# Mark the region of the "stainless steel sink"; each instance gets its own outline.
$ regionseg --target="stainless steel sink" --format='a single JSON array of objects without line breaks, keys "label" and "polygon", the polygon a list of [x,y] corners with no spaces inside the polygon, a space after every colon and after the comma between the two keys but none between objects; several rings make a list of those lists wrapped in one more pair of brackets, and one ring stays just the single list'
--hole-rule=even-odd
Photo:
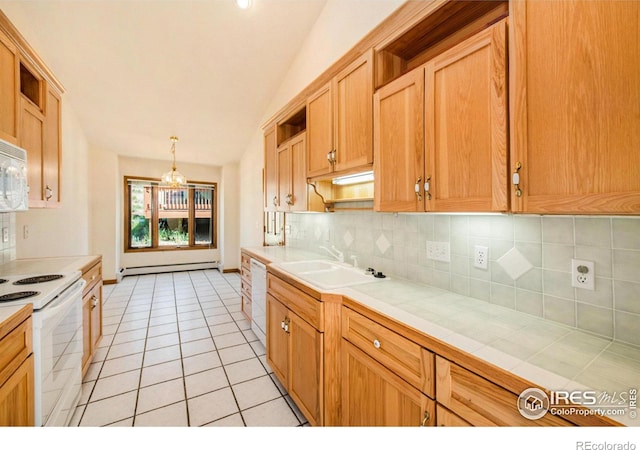
[{"label": "stainless steel sink", "polygon": [[328,290],[344,287],[373,282],[382,281],[383,279],[373,277],[373,275],[366,274],[364,270],[356,268],[342,263],[320,260],[309,260],[311,261],[288,262],[278,264],[282,269],[311,284],[321,289]]}]

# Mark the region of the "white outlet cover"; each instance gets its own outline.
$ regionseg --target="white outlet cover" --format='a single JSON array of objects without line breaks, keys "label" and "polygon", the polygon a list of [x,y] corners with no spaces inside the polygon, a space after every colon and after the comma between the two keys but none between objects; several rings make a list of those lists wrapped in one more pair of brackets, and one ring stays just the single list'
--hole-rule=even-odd
[{"label": "white outlet cover", "polygon": [[[580,260],[572,259],[572,287],[589,290],[595,290],[595,265],[593,261]],[[582,274],[578,269],[578,267],[585,267],[587,271]]]},{"label": "white outlet cover", "polygon": [[514,247],[507,252],[496,261],[514,281],[516,280],[530,270],[533,266],[520,251],[519,251]]},{"label": "white outlet cover", "polygon": [[474,267],[486,270],[488,269],[488,260],[489,256],[488,255],[489,251],[488,247],[478,245],[474,245]]}]

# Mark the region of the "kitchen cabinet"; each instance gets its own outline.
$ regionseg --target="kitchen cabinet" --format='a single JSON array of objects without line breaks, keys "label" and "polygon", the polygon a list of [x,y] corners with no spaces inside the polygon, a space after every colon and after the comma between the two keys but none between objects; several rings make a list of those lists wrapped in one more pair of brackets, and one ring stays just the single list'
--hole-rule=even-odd
[{"label": "kitchen cabinet", "polygon": [[18,50],[7,34],[0,29],[0,138],[6,141],[17,145],[18,141],[18,103],[19,81],[20,80]]},{"label": "kitchen cabinet", "polygon": [[508,211],[506,40],[506,21],[502,20],[432,59],[424,65],[394,80],[377,91],[374,97],[374,210],[407,212],[414,211],[475,212]]},{"label": "kitchen cabinet", "polygon": [[29,194],[29,208],[55,207],[60,205],[61,137],[61,97],[63,89],[59,82],[6,16],[0,11],[0,109],[0,137],[18,145],[27,151]]},{"label": "kitchen cabinet", "polygon": [[276,211],[278,206],[277,189],[277,154],[276,131],[276,127],[273,126],[264,131],[264,205],[265,211]]},{"label": "kitchen cabinet", "polygon": [[471,426],[471,424],[450,411],[444,407],[440,404],[436,404],[436,410],[437,426],[442,427],[464,427]]},{"label": "kitchen cabinet", "polygon": [[86,282],[83,292],[83,297],[82,301],[83,305],[83,343],[82,374],[85,375],[91,363],[99,344],[102,334],[102,265],[101,258],[98,257],[82,268],[82,277]]},{"label": "kitchen cabinet", "polygon": [[322,377],[322,334],[282,304],[271,295],[267,295],[267,353],[268,361],[278,378],[302,412],[312,425],[322,425],[322,397],[320,393]]},{"label": "kitchen cabinet", "polygon": [[307,186],[305,170],[306,142],[305,133],[301,133],[290,139],[277,148],[277,192],[278,206],[277,210],[286,212],[307,210]]},{"label": "kitchen cabinet", "polygon": [[369,168],[373,160],[372,133],[373,55],[372,51],[368,51],[354,61],[341,71],[329,82],[307,99],[307,177],[315,177]]},{"label": "kitchen cabinet", "polygon": [[512,200],[514,212],[578,214],[592,213],[627,214],[640,212],[640,131],[638,125],[640,97],[640,42],[638,35],[640,3],[566,0],[561,2],[511,1],[510,23],[513,63],[510,68],[511,94],[511,169],[514,174]]},{"label": "kitchen cabinet", "polygon": [[241,310],[246,319],[251,323],[252,317],[252,305],[251,270],[251,256],[245,252],[241,252]]},{"label": "kitchen cabinet", "polygon": [[0,324],[0,426],[33,426],[35,422],[34,377],[34,362],[32,342],[32,307],[29,305],[24,307]]},{"label": "kitchen cabinet", "polygon": [[436,420],[434,394],[434,354],[399,334],[348,308],[342,307],[342,330],[343,338],[341,347],[343,376],[342,383],[342,412],[343,426],[433,426]]}]

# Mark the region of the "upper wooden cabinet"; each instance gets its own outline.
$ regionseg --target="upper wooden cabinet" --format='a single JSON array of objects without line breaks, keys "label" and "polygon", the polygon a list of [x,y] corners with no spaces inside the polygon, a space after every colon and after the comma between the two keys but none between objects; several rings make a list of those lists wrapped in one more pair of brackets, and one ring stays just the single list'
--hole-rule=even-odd
[{"label": "upper wooden cabinet", "polygon": [[566,0],[559,2],[511,1],[512,64],[510,68],[511,90],[511,170],[519,173],[515,180],[519,185],[512,187],[513,210],[517,212],[546,213],[602,213],[619,214],[640,213],[640,77],[639,2]]},{"label": "upper wooden cabinet", "polygon": [[307,101],[307,177],[316,177],[335,173],[346,172],[372,164],[373,159],[372,136],[373,52],[369,51],[354,61],[314,94]]},{"label": "upper wooden cabinet", "polygon": [[307,208],[307,188],[305,168],[306,145],[305,132],[288,140],[277,149],[277,201],[278,205],[277,210],[284,211],[305,211]]},{"label": "upper wooden cabinet", "polygon": [[0,137],[27,150],[29,193],[29,208],[37,208],[58,206],[61,200],[60,189],[61,144],[61,96],[63,88],[48,68],[4,14],[0,12]]},{"label": "upper wooden cabinet", "polygon": [[19,73],[19,64],[18,51],[16,46],[2,30],[0,30],[0,138],[13,144],[18,144],[18,102],[19,82],[20,78]]},{"label": "upper wooden cabinet", "polygon": [[374,96],[374,165],[375,179],[374,208],[378,211],[453,211],[476,212],[503,211],[508,210],[507,138],[506,21],[502,20],[429,61],[426,65],[413,70],[379,89]]}]

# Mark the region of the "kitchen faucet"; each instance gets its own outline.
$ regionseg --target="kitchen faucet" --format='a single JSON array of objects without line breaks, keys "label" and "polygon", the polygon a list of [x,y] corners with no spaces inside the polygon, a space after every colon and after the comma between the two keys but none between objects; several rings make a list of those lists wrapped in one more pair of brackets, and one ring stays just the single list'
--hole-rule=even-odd
[{"label": "kitchen faucet", "polygon": [[326,250],[329,254],[339,261],[339,262],[344,263],[344,256],[343,252],[339,251],[333,244],[330,250],[329,248],[320,245],[320,249]]}]

